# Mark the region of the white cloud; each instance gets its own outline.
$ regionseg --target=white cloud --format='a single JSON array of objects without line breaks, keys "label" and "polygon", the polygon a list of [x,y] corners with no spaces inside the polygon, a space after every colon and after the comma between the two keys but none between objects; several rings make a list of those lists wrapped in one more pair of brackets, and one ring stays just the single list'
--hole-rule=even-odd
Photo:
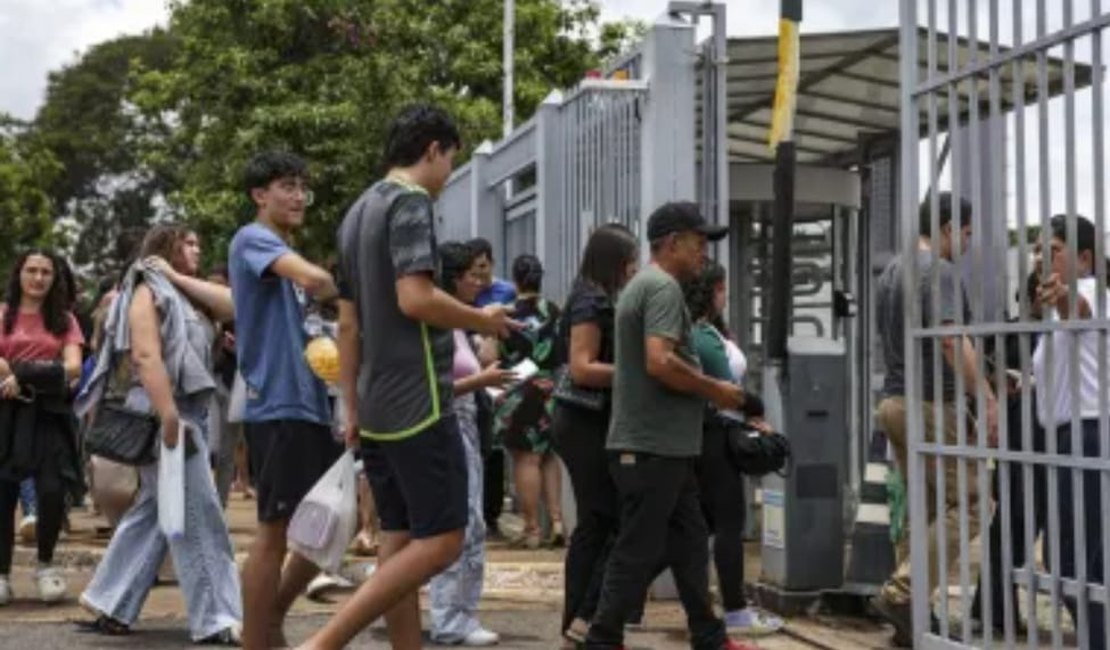
[{"label": "white cloud", "polygon": [[32,118],[43,100],[48,73],[76,60],[89,46],[121,35],[139,33],[166,20],[168,13],[164,0],[1,0],[0,5],[0,110],[25,119]]}]

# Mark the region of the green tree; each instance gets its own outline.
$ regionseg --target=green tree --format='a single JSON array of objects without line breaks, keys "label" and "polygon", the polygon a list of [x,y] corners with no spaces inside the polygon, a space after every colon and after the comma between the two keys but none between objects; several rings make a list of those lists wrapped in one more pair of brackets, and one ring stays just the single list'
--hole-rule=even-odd
[{"label": "green tree", "polygon": [[[174,0],[168,29],[178,46],[170,67],[142,72],[130,98],[148,120],[173,126],[168,136],[143,141],[143,164],[161,178],[170,178],[167,211],[194,224],[204,239],[210,259],[223,259],[230,234],[251,214],[245,195],[238,186],[241,167],[254,152],[264,148],[283,148],[303,154],[310,162],[316,199],[300,244],[313,257],[324,260],[333,249],[333,232],[346,209],[380,170],[377,165],[389,118],[403,105],[416,100],[435,101],[452,112],[463,130],[467,153],[480,141],[500,134],[502,0],[226,0]],[[626,24],[597,26],[599,11],[593,0],[517,0],[515,107],[518,115],[528,117],[551,88],[567,88],[620,47],[635,28]]]},{"label": "green tree", "polygon": [[157,29],[143,35],[122,37],[95,45],[72,64],[50,74],[46,98],[33,123],[33,137],[58,160],[62,168],[47,188],[59,216],[72,226],[69,247],[75,263],[99,275],[115,271],[130,254],[136,238],[158,213],[160,197],[171,188],[172,179],[143,164],[139,155],[145,143],[168,138],[171,129],[160,117],[140,113],[129,99],[137,75],[145,71],[168,68],[177,44],[167,32]]},{"label": "green tree", "polygon": [[60,164],[28,134],[28,127],[0,113],[0,280],[4,280],[15,256],[21,248],[34,245],[48,245],[52,243],[52,202],[47,189],[60,172]]}]

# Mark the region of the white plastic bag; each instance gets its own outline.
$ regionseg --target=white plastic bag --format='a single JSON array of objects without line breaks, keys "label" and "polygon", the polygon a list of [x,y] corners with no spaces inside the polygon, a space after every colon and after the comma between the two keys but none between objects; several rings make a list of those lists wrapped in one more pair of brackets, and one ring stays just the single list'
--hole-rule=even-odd
[{"label": "white plastic bag", "polygon": [[191,426],[183,422],[179,426],[178,444],[171,449],[161,442],[158,473],[158,516],[161,530],[168,539],[184,536],[185,524],[185,451],[187,436],[192,435]]},{"label": "white plastic bag", "polygon": [[341,565],[347,549],[357,530],[358,523],[357,508],[357,478],[353,453],[348,451],[343,453],[337,462],[326,472],[305,497],[294,512],[288,530],[288,540],[293,550],[325,571],[336,571]]},{"label": "white plastic bag", "polygon": [[227,420],[231,423],[239,423],[243,422],[246,403],[247,393],[245,381],[240,372],[236,371],[233,383],[228,400],[228,411]]}]

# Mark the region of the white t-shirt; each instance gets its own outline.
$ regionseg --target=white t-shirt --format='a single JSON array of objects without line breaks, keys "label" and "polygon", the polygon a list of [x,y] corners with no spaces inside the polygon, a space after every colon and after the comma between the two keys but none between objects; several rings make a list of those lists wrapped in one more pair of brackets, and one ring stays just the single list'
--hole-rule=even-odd
[{"label": "white t-shirt", "polygon": [[714,326],[712,330],[723,343],[727,357],[731,375],[736,383],[743,383],[747,368],[747,363],[746,356],[734,342],[726,337]]},{"label": "white t-shirt", "polygon": [[[1034,352],[1033,369],[1038,407],[1038,420],[1046,429],[1053,430],[1071,421],[1073,410],[1078,408],[1080,419],[1097,419],[1099,415],[1099,390],[1098,333],[1094,330],[1079,332],[1059,331],[1042,335]],[[1093,276],[1077,279],[1077,292],[1090,306],[1092,317],[1098,318],[1096,297],[1097,281]],[[1071,364],[1072,348],[1078,344],[1078,392],[1073,394],[1071,380]],[[1047,368],[1047,342],[1050,335],[1053,341],[1052,369]],[[1059,315],[1051,309],[1051,320],[1059,322]],[[1110,357],[1105,362],[1110,376]],[[1110,291],[1107,291],[1107,304],[1110,305]]]}]

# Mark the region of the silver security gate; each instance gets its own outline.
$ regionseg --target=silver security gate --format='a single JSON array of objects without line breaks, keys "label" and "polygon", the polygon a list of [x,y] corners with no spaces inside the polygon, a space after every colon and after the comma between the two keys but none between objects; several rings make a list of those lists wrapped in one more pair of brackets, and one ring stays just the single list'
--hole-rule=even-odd
[{"label": "silver security gate", "polygon": [[[901,0],[901,115],[900,226],[906,265],[906,397],[912,597],[915,647],[1099,647],[1098,630],[1110,628],[1104,577],[1110,570],[1110,398],[1106,277],[1106,124],[1103,49],[1110,13],[1099,0]],[[938,314],[940,281],[934,264],[927,276],[917,262],[919,206],[924,198],[934,234],[939,231],[938,189],[973,205],[973,235],[967,249],[954,237],[952,260],[965,278],[954,323],[941,323],[932,315],[923,323],[918,282],[930,283],[933,304],[925,312]],[[1051,250],[1051,215],[1065,215],[1065,255],[1076,256],[1080,214],[1095,224],[1093,267],[1082,281],[1080,271],[1065,273],[1067,315],[1059,320],[1026,290],[1037,250]],[[941,377],[941,353],[923,367],[923,347],[953,340],[953,362],[968,371],[955,373],[954,424],[945,434],[942,389],[923,395],[925,375]],[[1039,427],[1038,400],[1055,394],[1061,380],[1077,405],[1084,380],[1096,383],[1097,406],[1071,408],[1066,422],[1048,417],[1048,427]],[[1032,372],[1038,344],[1046,368],[1061,362],[1066,370],[1036,385]],[[999,397],[997,441],[991,441],[985,414],[990,392]],[[1096,278],[1089,317],[1078,308],[1080,284],[1090,287],[1090,273]],[[981,630],[971,623],[976,587],[981,589]],[[1033,283],[1044,281],[1049,269],[1048,255]],[[939,237],[932,237],[932,254],[940,255]],[[931,579],[929,566],[935,562],[941,569]],[[969,386],[976,373],[987,381]],[[941,151],[951,146],[947,164]]]}]

